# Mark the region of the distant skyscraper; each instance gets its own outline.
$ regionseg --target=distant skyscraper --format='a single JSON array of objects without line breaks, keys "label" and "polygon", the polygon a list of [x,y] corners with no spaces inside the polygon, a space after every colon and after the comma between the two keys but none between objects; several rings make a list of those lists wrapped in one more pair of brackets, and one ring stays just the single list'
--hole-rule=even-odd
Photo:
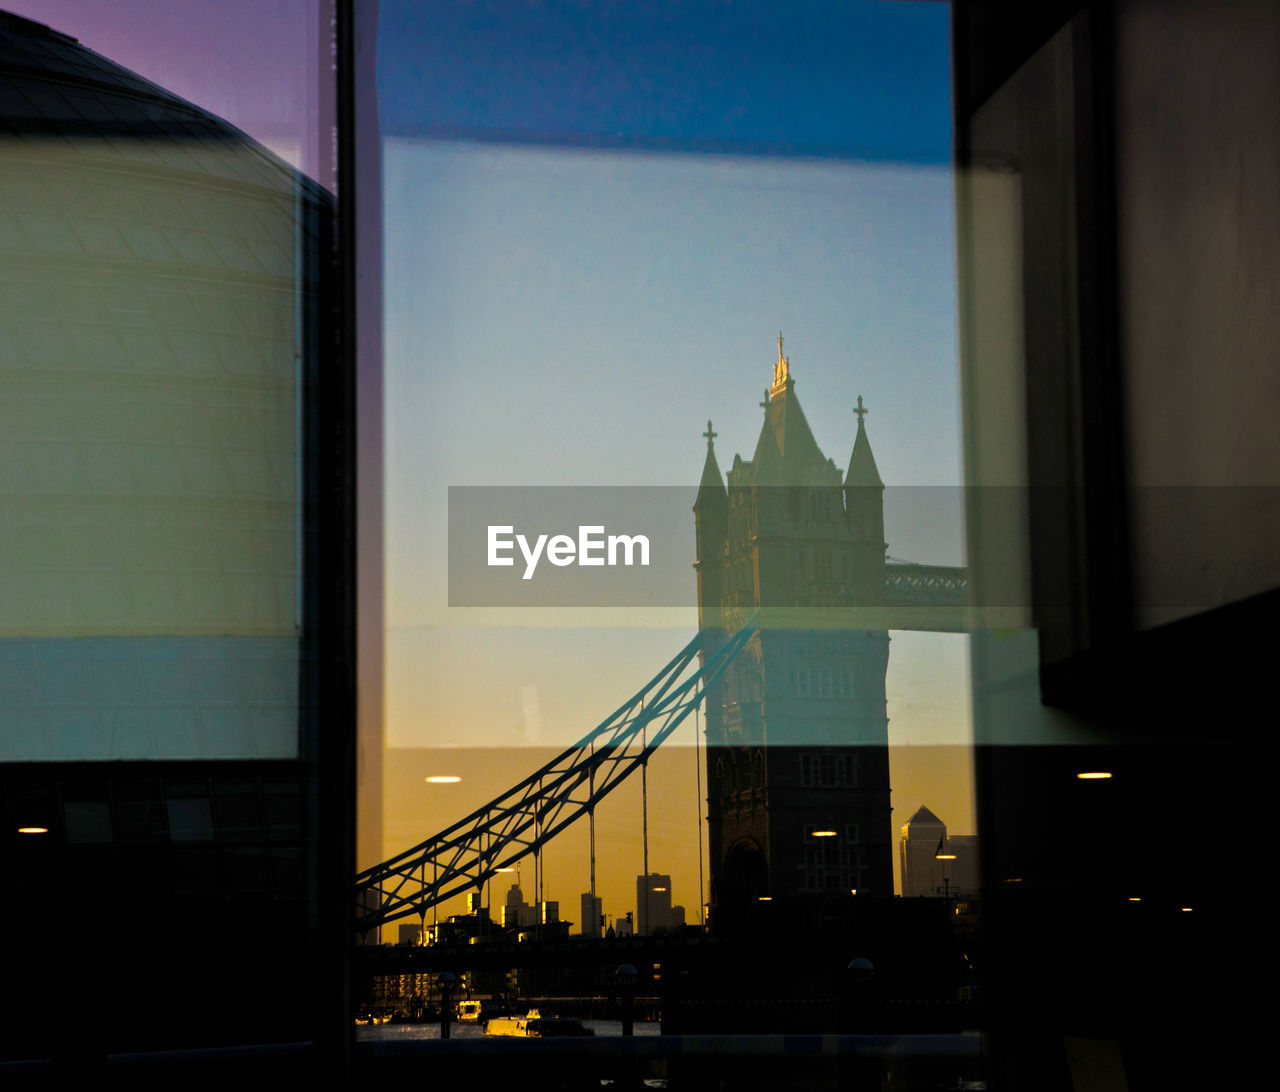
[{"label": "distant skyscraper", "polygon": [[580,931],[582,936],[596,938],[601,937],[602,900],[601,896],[594,896],[589,892],[581,894],[580,903]]},{"label": "distant skyscraper", "polygon": [[538,914],[537,908],[524,902],[522,890],[518,885],[512,884],[507,893],[502,911],[502,925],[504,929],[519,928],[527,928],[537,923]]},{"label": "distant skyscraper", "polygon": [[637,899],[636,921],[638,935],[650,935],[656,930],[673,928],[685,924],[685,910],[683,906],[672,906],[672,888],[670,876],[654,873],[638,876],[636,881]]},{"label": "distant skyscraper", "polygon": [[946,851],[946,824],[925,806],[921,806],[901,829],[900,854],[902,878],[902,893],[904,897],[928,896],[943,893],[949,874],[944,868],[949,862],[938,859],[938,853]]}]

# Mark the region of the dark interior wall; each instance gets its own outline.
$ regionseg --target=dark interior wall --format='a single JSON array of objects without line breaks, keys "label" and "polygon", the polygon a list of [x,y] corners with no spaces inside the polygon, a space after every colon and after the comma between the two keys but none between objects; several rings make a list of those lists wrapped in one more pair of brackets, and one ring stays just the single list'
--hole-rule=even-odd
[{"label": "dark interior wall", "polygon": [[[1275,250],[1277,141],[1265,93],[1280,73],[1269,4],[1079,4],[1019,17],[1004,3],[955,3],[962,341],[969,485],[971,564],[978,596],[1002,579],[1011,611],[972,635],[978,811],[983,858],[985,947],[994,1081],[1001,1087],[1196,1087],[1247,1071],[1261,1042],[1245,983],[1264,934],[1256,847],[1243,832],[1266,828],[1269,674],[1276,604],[1274,498],[1277,494],[1273,316],[1268,287]],[[1108,781],[1080,781],[1077,773],[1110,771]]]},{"label": "dark interior wall", "polygon": [[1272,106],[1280,97],[1280,9],[1269,3],[1128,0],[1116,7],[1115,148],[1117,275],[1129,486],[1136,622],[1146,628],[1262,593],[1280,585],[1280,451],[1274,423],[1280,418],[1280,201],[1280,132]]}]

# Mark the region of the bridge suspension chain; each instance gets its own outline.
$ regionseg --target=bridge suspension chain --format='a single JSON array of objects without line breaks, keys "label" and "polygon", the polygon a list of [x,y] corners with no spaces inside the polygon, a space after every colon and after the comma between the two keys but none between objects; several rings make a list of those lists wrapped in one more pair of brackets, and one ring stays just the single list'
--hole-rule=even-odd
[{"label": "bridge suspension chain", "polygon": [[469,890],[482,890],[496,873],[537,852],[558,833],[594,809],[598,803],[646,761],[696,707],[756,631],[749,623],[709,654],[695,670],[689,670],[705,646],[706,634],[697,635],[632,697],[574,745],[498,797],[427,840],[356,876],[356,928],[360,933],[411,915],[424,915],[429,908]]}]

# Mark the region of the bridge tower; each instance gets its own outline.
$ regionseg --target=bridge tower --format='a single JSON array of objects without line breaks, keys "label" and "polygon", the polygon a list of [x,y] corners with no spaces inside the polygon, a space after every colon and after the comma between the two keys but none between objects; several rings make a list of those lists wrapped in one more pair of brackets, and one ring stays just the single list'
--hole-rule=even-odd
[{"label": "bridge tower", "polygon": [[772,385],[765,394],[763,426],[751,461],[735,456],[725,483],[714,453],[715,434],[708,422],[706,459],[695,507],[699,617],[709,652],[719,640],[755,616],[761,629],[707,698],[708,808],[712,928],[732,934],[773,922],[782,928],[807,927],[845,917],[854,896],[892,895],[892,840],[885,689],[889,632],[851,628],[846,608],[883,606],[885,594],[884,490],[867,436],[860,396],[856,436],[845,475],[820,451],[798,400],[780,335]]}]

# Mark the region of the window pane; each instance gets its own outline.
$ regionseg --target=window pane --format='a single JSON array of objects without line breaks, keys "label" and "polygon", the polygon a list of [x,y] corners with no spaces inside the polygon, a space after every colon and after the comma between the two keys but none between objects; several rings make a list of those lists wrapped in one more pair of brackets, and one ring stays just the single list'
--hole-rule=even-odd
[{"label": "window pane", "polygon": [[[753,981],[719,981],[723,994],[760,1002],[751,1030],[780,1030],[794,991],[832,989],[791,969],[826,964],[811,951],[784,967],[782,936],[799,946],[843,943],[876,902],[891,923],[902,876],[890,797],[941,809],[957,834],[972,830],[955,304],[947,10],[943,5],[595,5],[383,4],[379,8],[384,403],[370,427],[383,477],[378,549],[384,662],[365,664],[365,677],[384,680],[382,715],[366,723],[369,745],[383,744],[381,814],[365,830],[361,906],[383,940],[493,934],[537,919],[537,903],[559,903],[561,933],[653,931],[655,893],[683,907],[692,947],[709,931],[729,944],[756,938]],[[639,722],[653,674],[697,637],[687,670],[695,674],[735,632],[747,634],[704,693],[692,686],[667,739],[591,809],[568,790],[548,802],[536,773],[543,764],[587,795],[609,775],[587,733]],[[592,560],[589,534],[644,536],[653,561],[628,573],[603,546]],[[391,1012],[389,972],[358,1003]],[[542,816],[575,812],[543,847]],[[513,784],[511,824],[486,826]],[[919,911],[951,943],[941,903]]]}]

